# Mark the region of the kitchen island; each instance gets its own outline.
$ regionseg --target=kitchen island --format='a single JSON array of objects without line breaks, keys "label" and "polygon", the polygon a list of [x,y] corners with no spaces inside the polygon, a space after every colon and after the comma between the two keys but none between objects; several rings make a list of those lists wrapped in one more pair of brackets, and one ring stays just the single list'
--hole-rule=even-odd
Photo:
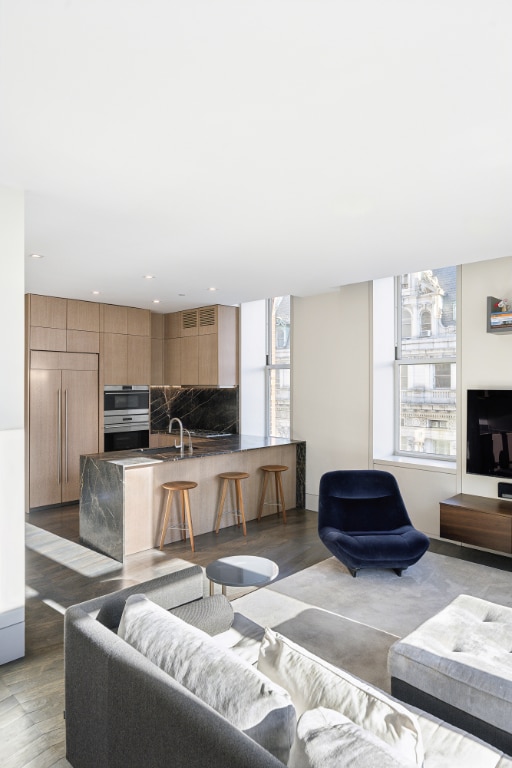
[{"label": "kitchen island", "polygon": [[[122,562],[127,555],[157,547],[162,524],[164,498],[163,483],[178,480],[194,481],[199,485],[190,492],[191,512],[195,536],[214,530],[221,485],[218,474],[228,471],[246,471],[251,476],[243,481],[246,520],[255,519],[263,480],[260,467],[266,464],[284,464],[290,468],[282,476],[286,508],[305,508],[305,442],[284,439],[239,435],[210,438],[192,437],[192,453],[186,440],[183,454],[173,446],[174,437],[169,437],[169,446],[81,456],[81,487],[79,512],[80,540],[82,544]],[[180,530],[169,528],[165,540],[166,544],[181,538]],[[234,524],[234,515],[223,516],[222,526]],[[234,509],[234,500],[230,494],[225,505],[225,510]],[[263,514],[276,514],[276,506],[266,506]],[[267,493],[267,500],[271,498],[272,487]],[[176,521],[176,509],[173,504],[173,514]]]}]

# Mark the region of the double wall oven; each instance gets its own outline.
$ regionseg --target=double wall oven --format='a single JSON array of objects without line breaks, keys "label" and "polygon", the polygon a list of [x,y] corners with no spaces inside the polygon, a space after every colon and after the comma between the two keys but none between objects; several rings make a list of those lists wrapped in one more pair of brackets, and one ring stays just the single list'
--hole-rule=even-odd
[{"label": "double wall oven", "polygon": [[149,386],[125,385],[106,385],[104,389],[104,451],[107,452],[149,447],[149,429],[150,415]]}]

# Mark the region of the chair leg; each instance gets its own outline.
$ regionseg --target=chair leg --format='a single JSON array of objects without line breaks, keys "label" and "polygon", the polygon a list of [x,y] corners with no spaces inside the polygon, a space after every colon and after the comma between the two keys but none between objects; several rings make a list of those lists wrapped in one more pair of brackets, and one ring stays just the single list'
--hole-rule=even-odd
[{"label": "chair leg", "polygon": [[221,492],[221,498],[220,498],[216,524],[215,532],[217,535],[219,531],[222,514],[228,486],[228,481],[225,477],[223,480],[223,484]]},{"label": "chair leg", "polygon": [[189,496],[188,490],[184,490],[184,503],[189,533],[192,552],[195,552],[195,547],[193,531],[191,515],[190,507]]},{"label": "chair leg", "polygon": [[[238,511],[237,516],[238,519],[241,519],[242,525],[243,535],[247,536],[245,515],[243,498],[240,479],[235,479],[237,506]],[[238,526],[240,523],[238,520]]]},{"label": "chair leg", "polygon": [[265,496],[266,491],[268,482],[268,472],[264,471],[264,479],[263,486],[260,498],[257,520],[260,521],[262,515]]},{"label": "chair leg", "polygon": [[286,510],[284,498],[284,493],[283,489],[282,482],[281,472],[276,472],[275,476],[276,480],[276,500],[280,505],[281,510],[283,517],[283,523],[286,524]]},{"label": "chair leg", "polygon": [[161,533],[159,549],[161,550],[163,549],[166,530],[169,522],[171,507],[172,500],[174,491],[167,491],[167,497],[164,516]]}]

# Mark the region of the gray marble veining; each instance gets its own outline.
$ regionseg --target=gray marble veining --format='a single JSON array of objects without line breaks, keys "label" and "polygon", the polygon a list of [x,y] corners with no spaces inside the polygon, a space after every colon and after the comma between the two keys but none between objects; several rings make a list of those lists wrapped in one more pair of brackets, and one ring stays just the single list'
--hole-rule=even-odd
[{"label": "gray marble veining", "polygon": [[180,418],[186,428],[190,430],[204,430],[237,434],[239,430],[239,392],[238,387],[228,388],[204,388],[198,387],[182,388],[167,386],[151,386],[150,391],[150,419],[152,432],[162,432],[167,431],[170,419],[174,417]]}]

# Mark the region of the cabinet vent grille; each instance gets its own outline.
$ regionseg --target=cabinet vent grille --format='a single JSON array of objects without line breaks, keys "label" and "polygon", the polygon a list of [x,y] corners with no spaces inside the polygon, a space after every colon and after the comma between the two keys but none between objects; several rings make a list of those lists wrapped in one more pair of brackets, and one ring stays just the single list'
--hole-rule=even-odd
[{"label": "cabinet vent grille", "polygon": [[200,314],[199,323],[200,327],[214,326],[216,321],[216,316],[215,307],[214,306],[210,307],[205,307],[200,309]]},{"label": "cabinet vent grille", "polygon": [[182,312],[182,328],[185,329],[197,328],[197,310],[192,310]]}]

